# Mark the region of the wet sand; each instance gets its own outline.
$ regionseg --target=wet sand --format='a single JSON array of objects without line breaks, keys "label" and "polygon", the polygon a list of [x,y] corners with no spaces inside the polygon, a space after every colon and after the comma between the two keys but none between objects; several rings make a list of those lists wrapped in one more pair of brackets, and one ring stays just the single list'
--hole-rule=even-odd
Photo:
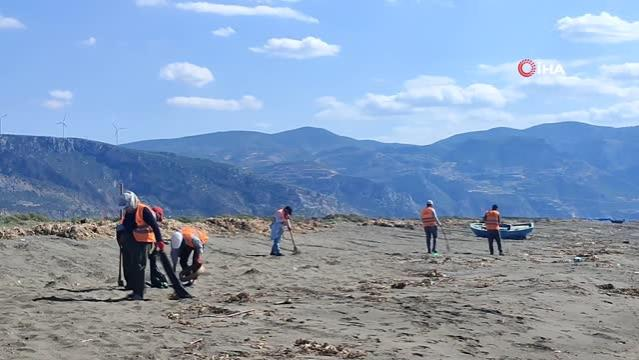
[{"label": "wet sand", "polygon": [[[615,224],[581,221],[555,221],[538,223],[532,240],[505,242],[506,257],[490,257],[485,240],[474,238],[462,220],[446,221],[451,252],[447,252],[444,239],[439,238],[440,257],[427,257],[421,229],[392,228],[340,222],[334,228],[295,237],[302,254],[290,256],[290,243],[284,240],[286,257],[276,258],[264,256],[271,247],[266,236],[246,233],[229,237],[213,236],[206,250],[207,274],[190,290],[196,299],[171,301],[172,290],[148,289],[145,302],[120,301],[127,293],[117,288],[118,251],[114,240],[75,240],[51,237],[32,237],[0,241],[2,261],[0,304],[1,359],[329,359],[350,358],[381,359],[639,359],[639,289],[639,244],[639,224]],[[584,262],[573,262],[578,254]]]}]

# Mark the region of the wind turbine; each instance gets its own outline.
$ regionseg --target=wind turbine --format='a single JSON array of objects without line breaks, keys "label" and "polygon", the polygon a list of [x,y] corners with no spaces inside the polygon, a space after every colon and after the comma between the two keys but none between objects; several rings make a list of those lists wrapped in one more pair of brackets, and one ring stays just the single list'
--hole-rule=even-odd
[{"label": "wind turbine", "polygon": [[115,121],[112,124],[115,130],[116,145],[119,145],[119,132],[122,130],[126,130],[126,128],[120,127],[119,128]]},{"label": "wind turbine", "polygon": [[0,135],[2,135],[2,120],[6,117],[7,117],[8,114],[4,113],[6,114],[1,115],[0,118]]},{"label": "wind turbine", "polygon": [[65,113],[64,119],[56,124],[61,125],[62,129],[62,137],[64,140],[65,136],[65,129],[67,126],[66,119],[67,121],[67,114]]}]

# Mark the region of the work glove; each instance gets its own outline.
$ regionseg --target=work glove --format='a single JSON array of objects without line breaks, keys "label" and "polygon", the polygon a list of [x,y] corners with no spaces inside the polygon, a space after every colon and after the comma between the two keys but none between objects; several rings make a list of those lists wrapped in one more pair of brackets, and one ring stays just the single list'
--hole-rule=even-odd
[{"label": "work glove", "polygon": [[156,241],[155,244],[157,250],[160,251],[164,251],[165,244],[161,241]]}]

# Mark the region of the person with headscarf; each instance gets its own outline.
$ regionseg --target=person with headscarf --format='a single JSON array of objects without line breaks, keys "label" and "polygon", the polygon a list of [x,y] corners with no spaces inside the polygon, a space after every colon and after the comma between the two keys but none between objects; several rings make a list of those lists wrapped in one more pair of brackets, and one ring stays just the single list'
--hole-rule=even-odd
[{"label": "person with headscarf", "polygon": [[150,207],[142,203],[134,193],[130,191],[126,191],[120,196],[119,205],[124,208],[124,214],[121,221],[121,230],[125,235],[124,253],[126,268],[128,268],[128,281],[127,286],[132,292],[128,297],[132,300],[144,300],[145,277],[145,273],[147,258],[155,244],[156,250],[163,251],[164,245],[161,232],[154,214]]}]

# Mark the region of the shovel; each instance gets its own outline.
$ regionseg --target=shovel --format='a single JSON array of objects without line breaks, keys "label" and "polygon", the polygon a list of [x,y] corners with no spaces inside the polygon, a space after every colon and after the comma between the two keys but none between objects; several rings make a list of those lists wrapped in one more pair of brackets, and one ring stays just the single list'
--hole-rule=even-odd
[{"label": "shovel", "polygon": [[122,253],[122,249],[120,249],[119,264],[118,284],[118,286],[124,287],[125,285],[125,284],[122,277],[122,261],[123,257]]},{"label": "shovel", "polygon": [[289,232],[293,246],[293,250],[292,255],[296,255],[301,253],[297,247],[295,243],[292,231],[289,228]]}]

